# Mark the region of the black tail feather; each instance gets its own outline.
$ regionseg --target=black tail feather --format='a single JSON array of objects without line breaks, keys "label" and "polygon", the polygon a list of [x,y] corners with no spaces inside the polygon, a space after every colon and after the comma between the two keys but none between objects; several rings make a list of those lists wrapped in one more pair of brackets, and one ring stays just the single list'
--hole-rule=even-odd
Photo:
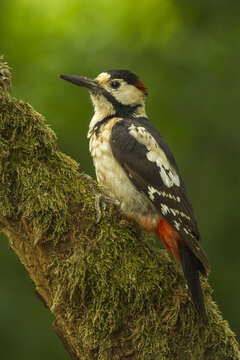
[{"label": "black tail feather", "polygon": [[179,249],[181,264],[183,269],[184,275],[188,284],[191,294],[193,303],[194,303],[196,309],[206,324],[208,323],[208,320],[205,307],[203,294],[200,283],[199,272],[203,272],[203,265],[199,260],[188,247],[180,243],[179,244]]}]

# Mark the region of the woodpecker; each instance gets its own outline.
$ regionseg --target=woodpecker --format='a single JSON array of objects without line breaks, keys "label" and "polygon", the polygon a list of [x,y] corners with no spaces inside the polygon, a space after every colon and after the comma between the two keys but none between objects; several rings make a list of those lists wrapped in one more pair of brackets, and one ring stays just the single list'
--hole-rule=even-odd
[{"label": "woodpecker", "polygon": [[145,113],[145,104],[147,93],[147,88],[137,76],[128,70],[111,70],[102,73],[94,79],[80,76],[66,75],[60,75],[61,78],[88,90],[94,107],[94,115],[90,122],[88,134],[91,155],[92,155],[98,181],[103,187],[105,194],[116,201],[125,215],[133,219],[146,231],[156,233],[169,253],[180,263],[192,297],[193,304],[205,323],[207,323],[207,317],[199,274],[207,276],[210,268],[207,258],[199,243],[200,235],[191,204],[187,197],[184,184],[174,157],[167,144],[158,130],[152,124]]}]

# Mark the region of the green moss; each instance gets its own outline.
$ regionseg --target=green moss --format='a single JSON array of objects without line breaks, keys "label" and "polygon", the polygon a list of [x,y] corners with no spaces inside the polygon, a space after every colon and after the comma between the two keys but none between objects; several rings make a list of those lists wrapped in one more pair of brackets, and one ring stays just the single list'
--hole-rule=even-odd
[{"label": "green moss", "polygon": [[0,96],[0,224],[3,230],[8,226],[8,233],[25,232],[24,240],[44,253],[49,282],[51,286],[52,302],[51,311],[65,320],[78,343],[82,359],[121,359],[119,353],[136,352],[135,358],[147,360],[177,359],[182,360],[194,359],[215,360],[239,359],[239,348],[232,332],[223,320],[210,296],[211,290],[207,282],[203,281],[209,318],[209,326],[205,326],[198,318],[189,297],[180,267],[161,250],[154,249],[148,245],[148,237],[132,224],[121,225],[122,217],[116,208],[108,209],[100,224],[95,224],[94,194],[91,186],[79,172],[78,164],[57,149],[55,133],[45,124],[44,118],[29,105],[10,97],[3,91]]}]

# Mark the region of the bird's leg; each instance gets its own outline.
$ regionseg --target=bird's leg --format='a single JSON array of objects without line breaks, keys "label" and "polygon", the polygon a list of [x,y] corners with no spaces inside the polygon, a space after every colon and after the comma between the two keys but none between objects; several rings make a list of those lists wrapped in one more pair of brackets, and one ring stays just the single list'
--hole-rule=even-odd
[{"label": "bird's leg", "polygon": [[92,177],[87,174],[84,174],[83,172],[82,177],[88,182],[92,189],[95,195],[95,201],[96,219],[95,224],[99,224],[101,220],[102,216],[102,210],[104,211],[106,210],[106,206],[107,204],[119,206],[119,201],[115,200],[108,196],[98,192],[97,190],[97,186],[96,182],[92,179]]},{"label": "bird's leg", "polygon": [[99,193],[95,195],[95,209],[97,214],[95,223],[97,224],[101,221],[102,215],[102,208],[104,212],[106,209],[106,205],[109,204],[118,206],[119,205],[119,201],[115,200],[108,196]]}]

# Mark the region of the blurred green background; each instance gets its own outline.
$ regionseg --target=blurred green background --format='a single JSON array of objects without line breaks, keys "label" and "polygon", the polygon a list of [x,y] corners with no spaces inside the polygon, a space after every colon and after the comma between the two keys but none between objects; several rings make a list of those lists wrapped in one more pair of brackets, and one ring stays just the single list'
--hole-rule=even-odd
[{"label": "blurred green background", "polygon": [[[208,255],[212,268],[210,282],[214,289],[213,296],[234,331],[240,336],[239,232],[240,172],[239,166],[240,146],[239,96],[240,88],[240,2],[235,0],[220,0],[192,2],[185,0],[123,0],[119,1],[103,0],[0,0],[0,52],[12,68],[13,82],[12,94],[30,103],[47,118],[47,122],[57,134],[60,148],[80,163],[82,170],[95,177],[94,170],[88,150],[87,131],[92,109],[88,93],[59,79],[59,73],[79,74],[93,77],[105,70],[117,68],[129,69],[138,74],[149,89],[148,114],[152,121],[160,130],[170,145],[177,159],[196,213],[202,236],[202,243]],[[51,327],[53,317],[36,298],[33,287],[23,267],[8,246],[7,239],[3,236],[0,243],[0,329],[1,359],[70,359]]]}]

